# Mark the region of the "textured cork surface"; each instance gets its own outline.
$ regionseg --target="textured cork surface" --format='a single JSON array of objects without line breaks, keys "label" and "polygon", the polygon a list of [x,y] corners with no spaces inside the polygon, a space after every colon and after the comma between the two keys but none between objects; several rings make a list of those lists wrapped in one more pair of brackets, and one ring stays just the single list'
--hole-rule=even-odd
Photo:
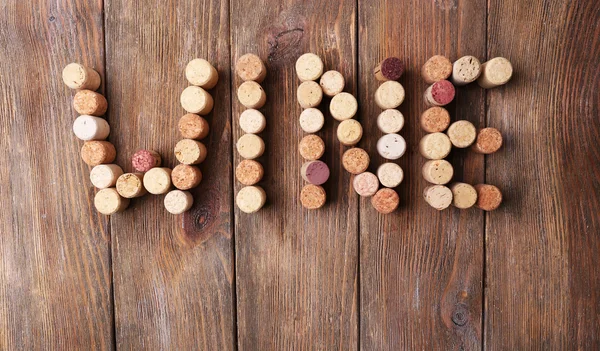
[{"label": "textured cork surface", "polygon": [[320,81],[320,85],[324,94],[327,96],[332,97],[342,92],[344,88],[345,84],[345,80],[343,76],[339,71],[331,70],[326,72],[321,76]]},{"label": "textured cork surface", "polygon": [[128,207],[129,203],[129,199],[124,198],[120,196],[115,188],[106,188],[98,191],[94,198],[94,204],[97,211],[105,215],[111,215],[124,210]]},{"label": "textured cork surface", "polygon": [[94,91],[98,89],[101,83],[101,79],[98,73],[93,69],[82,65],[77,63],[69,63],[63,70],[62,75],[63,81],[69,88],[74,89],[86,89]]},{"label": "textured cork surface", "polygon": [[399,58],[395,57],[390,57],[385,59],[374,69],[374,73],[377,80],[382,81],[390,80],[395,81],[401,77],[404,72],[404,64]]},{"label": "textured cork surface", "polygon": [[387,188],[383,188],[377,191],[377,192],[371,199],[372,206],[379,212],[382,214],[387,214],[391,213],[397,209],[399,204],[399,195],[393,189]]},{"label": "textured cork surface", "polygon": [[477,136],[477,131],[475,127],[471,122],[464,120],[453,122],[448,129],[447,134],[451,142],[455,147],[460,148],[464,148],[468,147],[474,143]]},{"label": "textured cork surface", "polygon": [[502,147],[503,141],[502,135],[498,129],[492,128],[484,128],[479,131],[475,142],[472,148],[475,152],[485,154],[489,154],[493,153],[497,151]]},{"label": "textured cork surface", "polygon": [[452,203],[453,195],[451,190],[447,187],[443,185],[433,185],[425,188],[423,194],[425,201],[432,207],[438,210],[442,210],[448,208]]},{"label": "textured cork surface", "polygon": [[160,155],[156,152],[152,150],[138,150],[132,157],[132,166],[136,171],[141,172],[146,172],[154,167],[158,167],[161,165],[162,159]]},{"label": "textured cork surface", "polygon": [[299,151],[302,157],[307,160],[318,160],[324,154],[325,150],[325,144],[323,140],[319,136],[311,134],[303,137],[299,143]]},{"label": "textured cork surface", "polygon": [[379,181],[376,175],[370,172],[363,172],[363,173],[356,175],[353,180],[353,187],[357,194],[361,196],[366,197],[373,196],[377,191],[379,187]]},{"label": "textured cork surface", "polygon": [[406,143],[405,139],[401,136],[397,134],[384,134],[378,141],[376,147],[379,154],[385,159],[394,160],[398,159],[403,156],[406,151]]},{"label": "textured cork surface", "polygon": [[475,205],[480,209],[487,211],[492,211],[498,208],[501,204],[503,200],[502,193],[499,188],[493,185],[485,184],[479,184],[474,186],[477,193],[477,201]]},{"label": "textured cork surface", "polygon": [[464,85],[475,81],[480,76],[481,72],[481,66],[480,62],[476,57],[472,56],[463,56],[454,62],[453,67],[451,78],[452,82],[456,85]]},{"label": "textured cork surface", "polygon": [[189,86],[183,90],[180,97],[180,101],[181,105],[187,112],[196,114],[205,115],[209,113],[213,109],[214,101],[212,97],[207,91],[200,87],[196,86]]},{"label": "textured cork surface", "polygon": [[322,207],[326,202],[326,193],[324,189],[320,185],[307,184],[302,188],[300,196],[300,200],[303,207],[307,209],[317,209]]},{"label": "textured cork surface", "polygon": [[236,63],[235,70],[238,76],[244,81],[256,81],[257,83],[261,83],[267,75],[267,71],[265,66],[261,59],[257,56],[253,54],[249,53],[240,57]]},{"label": "textured cork surface", "polygon": [[178,123],[178,128],[180,133],[183,138],[199,140],[203,139],[208,136],[209,130],[209,125],[207,121],[202,117],[196,114],[188,113],[181,117]]},{"label": "textured cork surface", "polygon": [[262,132],[266,126],[266,119],[264,115],[259,111],[255,109],[247,109],[243,111],[239,118],[239,125],[242,130],[246,133],[255,134]]},{"label": "textured cork surface", "polygon": [[319,79],[323,72],[324,66],[322,60],[316,55],[312,53],[305,53],[298,58],[295,65],[296,71],[298,78],[302,81],[313,81]]},{"label": "textured cork surface", "polygon": [[110,127],[108,123],[105,119],[98,117],[87,115],[81,115],[74,120],[73,127],[73,131],[76,136],[81,140],[85,141],[94,140],[105,140],[108,136],[110,132]]},{"label": "textured cork surface", "polygon": [[309,108],[302,111],[299,118],[299,123],[304,132],[309,133],[315,133],[322,129],[325,121],[323,113],[319,109],[313,108]]},{"label": "textured cork surface", "polygon": [[246,185],[254,185],[259,182],[260,182],[264,175],[264,169],[261,163],[254,160],[243,160],[237,165],[235,173],[236,178],[241,184]]},{"label": "textured cork surface", "polygon": [[163,167],[155,167],[150,170],[144,174],[143,180],[143,184],[146,189],[149,193],[157,195],[160,194],[165,194],[171,187],[171,169]]},{"label": "textured cork surface", "polygon": [[379,114],[377,118],[377,126],[382,132],[387,134],[392,133],[397,133],[403,128],[405,120],[403,114],[399,111],[395,109],[386,109]]},{"label": "textured cork surface", "polygon": [[343,92],[336,95],[331,99],[329,109],[331,114],[333,118],[339,121],[350,119],[354,117],[358,109],[358,104],[356,98],[350,93]]},{"label": "textured cork surface", "polygon": [[138,197],[144,195],[146,191],[143,185],[143,173],[125,173],[118,178],[116,184],[116,188],[118,192],[122,197],[127,198],[133,198]]},{"label": "textured cork surface", "polygon": [[193,196],[188,191],[176,190],[172,190],[165,196],[164,200],[164,204],[165,208],[169,213],[177,215],[177,214],[181,214],[187,211],[192,207],[193,203]]},{"label": "textured cork surface", "polygon": [[345,151],[342,157],[342,162],[344,169],[348,172],[352,174],[359,174],[367,170],[369,166],[370,160],[368,153],[364,150],[360,148],[355,147],[349,149]]},{"label": "textured cork surface", "polygon": [[241,211],[247,213],[252,213],[256,212],[261,209],[264,205],[266,201],[266,194],[264,190],[260,187],[256,186],[246,186],[240,190],[236,196],[236,204]]},{"label": "textured cork surface", "polygon": [[245,134],[239,138],[236,144],[237,151],[242,158],[247,159],[254,159],[259,157],[263,155],[265,148],[264,142],[262,138],[254,134]]},{"label": "textured cork surface", "polygon": [[384,187],[393,188],[399,185],[403,181],[404,173],[402,169],[397,163],[387,162],[380,165],[377,170],[377,176],[380,182]]},{"label": "textured cork surface", "polygon": [[89,90],[79,90],[75,95],[73,99],[73,107],[79,114],[83,115],[100,116],[104,115],[107,109],[108,105],[106,98],[102,95],[93,91]]},{"label": "textured cork surface", "polygon": [[198,167],[184,164],[179,164],[173,168],[171,174],[171,178],[173,185],[177,188],[181,190],[188,190],[197,187],[201,183],[202,179],[202,172]]},{"label": "textured cork surface", "polygon": [[211,89],[217,84],[218,80],[218,71],[206,60],[197,58],[190,61],[187,65],[185,69],[185,75],[189,83],[196,86],[199,86],[205,89]]},{"label": "textured cork surface", "polygon": [[297,93],[297,99],[299,103],[302,108],[309,108],[318,106],[322,102],[323,92],[321,86],[317,83],[313,81],[305,81],[298,86]]},{"label": "textured cork surface", "polygon": [[361,124],[357,120],[352,119],[341,121],[337,128],[337,136],[339,141],[344,145],[348,146],[352,146],[358,143],[362,137],[363,133],[363,129]]},{"label": "textured cork surface", "polygon": [[301,168],[301,175],[303,179],[309,183],[316,185],[321,185],[325,183],[329,179],[330,173],[329,167],[323,162],[318,160],[316,161],[309,161],[304,163]]},{"label": "textured cork surface", "polygon": [[90,172],[90,181],[96,188],[101,189],[107,188],[115,186],[118,177],[122,175],[123,171],[121,167],[115,164],[107,164],[103,165],[98,165],[92,168]]},{"label": "textured cork surface", "polygon": [[475,205],[477,201],[477,192],[474,187],[469,184],[465,183],[454,183],[450,185],[453,197],[452,205],[460,209],[467,209]]},{"label": "textured cork surface", "polygon": [[428,109],[424,111],[421,115],[420,120],[420,124],[423,130],[429,133],[441,132],[447,129],[450,123],[450,116],[448,112],[445,108],[436,106]]},{"label": "textured cork surface", "polygon": [[114,161],[116,157],[116,150],[113,144],[107,141],[86,141],[83,145],[81,151],[81,156],[83,160],[87,165],[92,166],[97,166],[97,165],[110,163]]},{"label": "textured cork surface", "polygon": [[491,88],[499,86],[507,83],[511,78],[513,73],[513,69],[512,64],[505,58],[501,57],[497,57],[485,62],[482,66],[482,73],[477,81],[480,86],[484,88]]},{"label": "textured cork surface", "polygon": [[179,162],[185,164],[189,165],[202,163],[206,159],[207,153],[207,149],[205,145],[201,142],[195,140],[189,139],[181,139],[176,145],[174,151],[176,157]]},{"label": "textured cork surface", "polygon": [[452,71],[452,63],[446,57],[439,55],[435,55],[426,61],[426,62],[422,67],[421,74],[423,79],[429,84],[442,80],[447,79],[450,75]]},{"label": "textured cork surface", "polygon": [[403,86],[399,83],[395,81],[386,81],[379,86],[375,93],[375,101],[378,106],[382,109],[393,109],[398,107],[404,101],[405,95],[405,91]]},{"label": "textured cork surface", "polygon": [[430,183],[435,184],[442,185],[446,184],[450,182],[454,174],[453,167],[448,161],[444,160],[430,160],[425,163],[422,168],[422,174],[424,179]]},{"label": "textured cork surface", "polygon": [[419,146],[419,150],[422,156],[429,159],[436,160],[442,159],[449,155],[452,145],[447,135],[442,133],[432,133],[424,136],[420,141]]},{"label": "textured cork surface", "polygon": [[266,99],[266,95],[261,85],[253,81],[246,81],[239,86],[237,90],[237,95],[239,102],[247,108],[258,109],[265,105]]}]

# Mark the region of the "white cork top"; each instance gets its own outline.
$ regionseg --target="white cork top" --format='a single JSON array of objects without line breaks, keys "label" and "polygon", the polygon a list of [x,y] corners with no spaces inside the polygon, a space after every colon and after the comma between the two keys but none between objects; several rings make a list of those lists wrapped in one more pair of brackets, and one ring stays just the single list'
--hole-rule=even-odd
[{"label": "white cork top", "polygon": [[172,214],[181,214],[187,211],[192,207],[193,203],[193,197],[191,193],[187,191],[177,190],[173,190],[168,192],[164,199],[164,205],[167,211]]},{"label": "white cork top", "polygon": [[105,140],[108,136],[110,132],[110,127],[108,123],[105,119],[98,117],[87,115],[82,115],[75,119],[73,126],[73,131],[77,138],[84,141],[95,140]]},{"label": "white cork top", "polygon": [[404,124],[404,118],[403,114],[399,111],[395,109],[386,109],[379,114],[377,120],[377,124],[380,130],[384,133],[388,134],[393,133],[397,133],[403,128]]},{"label": "white cork top", "polygon": [[358,108],[358,104],[356,98],[350,93],[343,92],[334,96],[331,100],[329,109],[331,114],[333,118],[339,121],[347,120],[353,118],[357,112]]},{"label": "white cork top", "polygon": [[239,120],[239,126],[245,133],[256,134],[261,132],[265,129],[266,125],[266,119],[264,115],[259,111],[255,109],[247,109],[241,113]]},{"label": "white cork top", "polygon": [[295,65],[298,78],[302,81],[313,81],[319,79],[323,73],[324,66],[322,60],[316,55],[312,53],[306,53],[301,56],[297,60]]},{"label": "white cork top", "polygon": [[315,133],[322,129],[324,122],[324,116],[322,112],[318,109],[314,108],[309,108],[302,111],[299,118],[299,122],[302,129],[307,133]]}]

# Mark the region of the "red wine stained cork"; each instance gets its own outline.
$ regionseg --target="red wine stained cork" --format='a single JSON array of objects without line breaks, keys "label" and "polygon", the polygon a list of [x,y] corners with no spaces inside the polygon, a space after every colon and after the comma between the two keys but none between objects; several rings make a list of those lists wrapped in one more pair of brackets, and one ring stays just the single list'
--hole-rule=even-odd
[{"label": "red wine stained cork", "polygon": [[513,72],[513,68],[510,62],[506,58],[500,57],[496,57],[482,64],[481,68],[482,70],[481,74],[477,81],[479,85],[483,88],[487,89],[496,87],[507,83],[511,79]]},{"label": "red wine stained cork", "polygon": [[423,194],[425,201],[432,207],[438,210],[442,210],[448,208],[452,204],[453,196],[452,191],[447,187],[443,185],[432,185],[425,188]]},{"label": "red wine stained cork", "polygon": [[452,69],[452,64],[446,57],[439,55],[435,55],[428,60],[422,67],[421,74],[423,79],[429,84],[431,84],[438,81],[447,79],[451,75]]},{"label": "red wine stained cork", "polygon": [[379,212],[382,214],[387,214],[391,213],[397,209],[399,204],[399,197],[397,193],[393,189],[387,188],[383,188],[377,191],[377,192],[371,199],[372,206]]},{"label": "red wine stained cork", "polygon": [[209,113],[213,109],[214,101],[212,97],[207,91],[200,87],[196,86],[189,86],[183,90],[180,97],[180,101],[182,106],[187,112],[196,114],[205,115]]},{"label": "red wine stained cork", "polygon": [[453,145],[458,148],[465,148],[473,144],[475,140],[477,135],[477,131],[475,127],[471,122],[465,120],[461,120],[455,122],[451,124],[446,133],[450,140]]},{"label": "red wine stained cork", "polygon": [[353,95],[343,92],[336,95],[331,99],[329,109],[331,114],[333,118],[339,121],[347,120],[353,118],[358,110],[358,104],[356,99]]},{"label": "red wine stained cork", "polygon": [[301,56],[297,60],[295,65],[296,71],[298,78],[302,81],[313,81],[319,79],[323,73],[324,66],[322,60],[316,55],[312,53],[306,53]]},{"label": "red wine stained cork", "polygon": [[83,160],[87,165],[92,166],[96,166],[102,164],[106,164],[111,163],[115,160],[116,156],[116,150],[113,144],[109,142],[105,141],[86,141],[83,145],[81,151],[81,156]]},{"label": "red wine stained cork", "polygon": [[395,81],[386,81],[379,86],[375,93],[375,101],[378,106],[382,109],[394,109],[398,107],[404,101],[405,95],[405,91],[402,85]]},{"label": "red wine stained cork", "polygon": [[264,106],[266,102],[266,95],[262,87],[257,83],[253,81],[246,81],[239,86],[237,92],[238,99],[242,105],[243,105],[247,108],[258,109]]},{"label": "red wine stained cork", "polygon": [[62,75],[63,81],[69,88],[74,89],[86,89],[94,91],[98,89],[101,83],[101,79],[98,73],[93,69],[82,65],[77,63],[69,63],[63,70]]},{"label": "red wine stained cork", "polygon": [[237,151],[242,158],[247,159],[254,159],[259,157],[263,155],[265,149],[265,145],[263,139],[258,136],[254,134],[245,134],[239,138],[236,144]]},{"label": "red wine stained cork", "polygon": [[474,187],[468,184],[464,183],[454,183],[449,186],[452,192],[453,198],[452,205],[460,209],[467,209],[473,206],[477,201],[477,192]]},{"label": "red wine stained cork", "polygon": [[302,129],[307,133],[315,133],[322,129],[324,122],[324,116],[322,112],[318,109],[314,108],[309,108],[302,111],[299,118],[299,122]]},{"label": "red wine stained cork", "polygon": [[306,81],[301,83],[297,90],[297,99],[299,103],[302,108],[309,108],[318,106],[322,100],[323,92],[320,85],[313,81]]},{"label": "red wine stained cork", "polygon": [[128,207],[130,200],[125,198],[121,197],[115,188],[108,188],[100,190],[96,194],[94,200],[94,204],[98,212],[99,212],[105,215],[110,215],[123,211]]},{"label": "red wine stained cork", "polygon": [[320,81],[320,85],[324,94],[329,97],[332,97],[342,92],[344,88],[345,84],[345,80],[343,76],[339,71],[331,70],[324,73],[321,77]]},{"label": "red wine stained cork", "polygon": [[266,125],[266,119],[264,115],[259,111],[255,109],[247,109],[241,113],[239,120],[239,125],[242,130],[246,133],[252,134],[256,134],[261,132],[265,129]]},{"label": "red wine stained cork", "polygon": [[461,86],[475,81],[480,76],[481,72],[481,66],[480,62],[476,57],[472,56],[463,56],[453,63],[453,67],[451,79],[454,85]]},{"label": "red wine stained cork", "polygon": [[198,141],[190,139],[181,139],[176,145],[174,151],[175,155],[177,159],[180,163],[190,165],[199,164],[203,162],[207,156],[207,150],[206,146],[202,143]]},{"label": "red wine stained cork", "polygon": [[379,154],[385,159],[394,160],[398,159],[403,156],[406,150],[406,143],[405,139],[401,136],[397,134],[384,134],[378,141],[376,146]]},{"label": "red wine stained cork", "polygon": [[302,188],[300,196],[300,200],[303,207],[307,209],[316,209],[320,208],[325,204],[326,200],[326,192],[321,186],[312,184],[307,184]]},{"label": "red wine stained cork", "polygon": [[450,116],[448,112],[445,108],[436,106],[428,109],[421,114],[420,120],[420,124],[423,130],[430,133],[442,132],[447,129],[450,123]]},{"label": "red wine stained cork", "polygon": [[374,70],[374,74],[376,79],[380,81],[397,81],[402,75],[404,71],[404,65],[402,61],[398,58],[394,57],[390,57],[383,60]]},{"label": "red wine stained cork", "polygon": [[428,182],[433,184],[442,185],[446,184],[450,182],[453,176],[453,168],[449,161],[443,160],[430,160],[425,163],[422,168],[422,174],[424,179]]},{"label": "red wine stained cork", "polygon": [[171,176],[171,181],[175,187],[181,190],[188,190],[197,187],[200,183],[202,179],[202,174],[199,168],[195,166],[187,165],[183,164],[179,164],[172,169]]},{"label": "red wine stained cork", "polygon": [[393,188],[398,186],[403,180],[404,174],[402,169],[397,163],[387,162],[380,165],[377,170],[377,176],[380,182],[384,187]]},{"label": "red wine stained cork", "polygon": [[153,168],[144,174],[143,181],[144,188],[150,193],[155,195],[164,194],[168,192],[171,187],[171,169],[162,167]]},{"label": "red wine stained cork", "polygon": [[348,146],[352,146],[358,143],[362,137],[363,132],[362,125],[357,121],[353,119],[343,120],[338,126],[337,129],[337,136],[339,141],[344,145]]},{"label": "red wine stained cork", "polygon": [[190,61],[187,65],[185,71],[185,75],[189,83],[196,86],[199,86],[205,89],[211,89],[217,84],[218,80],[218,71],[206,60],[197,58]]},{"label": "red wine stained cork", "polygon": [[434,160],[438,160],[447,157],[451,150],[452,145],[447,135],[442,133],[434,133],[425,135],[420,141],[419,149],[422,156],[428,159]]},{"label": "red wine stained cork", "polygon": [[183,213],[187,211],[192,207],[193,203],[193,197],[191,193],[187,191],[177,190],[172,190],[165,196],[164,200],[164,204],[165,208],[169,213],[177,215]]},{"label": "red wine stained cork", "polygon": [[323,184],[328,180],[330,173],[329,169],[326,163],[316,160],[318,161],[309,161],[304,163],[301,168],[301,175],[303,179],[307,182],[315,185],[319,185]]},{"label": "red wine stained cork", "polygon": [[132,198],[139,197],[146,194],[146,190],[143,185],[143,173],[125,173],[118,178],[116,184],[116,188],[118,192],[122,197],[127,198]]},{"label": "red wine stained cork", "polygon": [[382,132],[387,134],[392,133],[397,133],[403,128],[404,124],[404,118],[403,114],[399,111],[395,109],[386,109],[379,114],[377,120],[377,125]]},{"label": "red wine stained cork", "polygon": [[352,174],[359,174],[364,172],[369,168],[370,158],[367,152],[361,148],[353,147],[344,152],[342,158],[342,162],[344,169],[348,172]]},{"label": "red wine stained cork", "polygon": [[101,116],[105,114],[107,109],[108,105],[107,101],[104,96],[91,90],[79,90],[75,95],[73,101],[73,107],[78,113],[82,115]]},{"label": "red wine stained cork", "polygon": [[299,151],[301,155],[304,159],[312,161],[317,160],[322,157],[325,151],[325,144],[323,140],[317,135],[312,134],[304,137],[299,143]]},{"label": "red wine stained cork", "polygon": [[162,159],[160,155],[156,152],[152,150],[139,150],[132,156],[132,166],[136,171],[141,172],[146,172],[152,168],[161,166]]},{"label": "red wine stained cork", "polygon": [[379,187],[379,181],[376,175],[370,172],[363,172],[363,173],[356,175],[353,180],[353,187],[357,194],[361,196],[368,197],[374,195],[377,191]]},{"label": "red wine stained cork", "polygon": [[260,210],[264,205],[266,201],[266,193],[261,187],[257,186],[246,186],[240,190],[236,196],[236,203],[238,207],[242,212],[249,213],[254,213]]},{"label": "red wine stained cork", "polygon": [[208,136],[209,130],[209,125],[207,121],[202,117],[196,114],[188,113],[181,117],[178,124],[179,131],[183,138],[199,140],[203,139]]},{"label": "red wine stained cork", "polygon": [[108,136],[110,132],[110,127],[108,123],[105,119],[88,115],[82,115],[75,119],[73,126],[73,131],[77,138],[84,141],[95,140],[105,140]]},{"label": "red wine stained cork", "polygon": [[264,64],[261,59],[257,56],[249,53],[244,55],[240,57],[236,63],[235,70],[239,77],[244,81],[254,81],[258,83],[262,82],[266,76],[267,70]]},{"label": "red wine stained cork", "polygon": [[479,184],[474,186],[474,187],[477,192],[477,201],[475,205],[478,208],[486,211],[490,211],[494,210],[498,208],[502,202],[503,198],[501,191],[496,186],[487,184]]},{"label": "red wine stained cork", "polygon": [[425,92],[424,96],[424,100],[427,106],[443,106],[448,104],[454,99],[455,93],[455,89],[451,82],[444,80],[436,82],[429,86]]},{"label": "red wine stained cork", "polygon": [[264,169],[262,165],[258,162],[254,160],[242,160],[236,168],[236,178],[241,184],[246,185],[254,185],[261,181],[264,175]]},{"label": "red wine stained cork", "polygon": [[477,153],[486,154],[490,154],[495,152],[499,150],[503,143],[502,135],[497,129],[493,128],[484,128],[478,132],[476,140],[471,149]]},{"label": "red wine stained cork", "polygon": [[116,182],[119,176],[123,174],[121,167],[115,164],[104,164],[93,167],[90,173],[90,181],[96,188],[101,189],[112,187],[116,185]]}]

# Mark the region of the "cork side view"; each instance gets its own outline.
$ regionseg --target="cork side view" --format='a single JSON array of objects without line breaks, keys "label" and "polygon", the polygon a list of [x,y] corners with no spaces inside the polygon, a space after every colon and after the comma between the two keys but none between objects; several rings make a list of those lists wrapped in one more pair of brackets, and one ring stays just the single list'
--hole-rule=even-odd
[{"label": "cork side view", "polygon": [[425,201],[432,207],[437,210],[442,210],[448,208],[452,203],[453,195],[451,190],[447,187],[443,185],[433,185],[425,188],[423,194]]},{"label": "cork side view", "polygon": [[185,88],[181,94],[180,99],[181,105],[187,112],[195,114],[206,115],[212,110],[214,103],[212,96],[205,90],[201,87],[192,85]]},{"label": "cork side view", "polygon": [[201,140],[207,137],[209,133],[209,123],[202,117],[196,114],[188,113],[181,117],[178,123],[178,128],[180,133],[183,138],[190,139]]},{"label": "cork side view", "polygon": [[247,159],[255,159],[263,155],[265,149],[265,145],[263,139],[258,136],[254,134],[245,134],[239,138],[236,144],[237,151],[242,158]]},{"label": "cork side view", "polygon": [[379,86],[375,93],[375,101],[378,106],[382,109],[394,109],[401,105],[404,100],[405,96],[405,91],[402,85],[395,81],[386,81]]},{"label": "cork side view", "polygon": [[77,138],[84,141],[95,140],[105,140],[108,136],[110,132],[110,127],[108,123],[105,119],[98,117],[87,115],[82,115],[75,119],[73,126],[73,131]]},{"label": "cork side view", "polygon": [[263,107],[266,102],[266,95],[262,87],[257,83],[253,81],[246,81],[239,86],[237,91],[237,95],[239,102],[247,108],[256,109]]},{"label": "cork side view", "polygon": [[238,165],[235,172],[236,178],[241,184],[246,185],[254,185],[261,181],[264,175],[264,169],[262,165],[258,162],[254,160],[242,160]]},{"label": "cork side view", "polygon": [[326,193],[322,186],[311,184],[307,184],[302,188],[300,196],[300,200],[303,207],[310,210],[314,209],[318,209],[322,207],[326,202]]},{"label": "cork side view", "polygon": [[75,95],[73,99],[73,107],[78,113],[82,115],[101,116],[105,114],[107,109],[108,105],[106,98],[102,95],[91,90],[79,90]]},{"label": "cork side view", "polygon": [[377,150],[380,155],[384,158],[390,160],[394,160],[398,159],[403,156],[406,150],[406,143],[405,139],[401,136],[397,134],[385,134],[378,140],[377,145]]},{"label": "cork side view", "polygon": [[455,95],[455,89],[451,82],[446,80],[442,80],[432,84],[432,85],[427,88],[424,94],[424,100],[427,106],[444,106],[450,103],[454,99]]},{"label": "cork side view", "polygon": [[436,106],[428,109],[423,112],[420,117],[420,124],[423,130],[429,133],[442,132],[447,129],[450,123],[450,116],[448,112],[445,108]]},{"label": "cork side view", "polygon": [[203,162],[207,156],[207,150],[206,146],[202,143],[198,141],[190,139],[181,139],[176,145],[174,151],[175,155],[177,159],[180,163],[190,165],[199,164]]},{"label": "cork side view", "polygon": [[477,192],[474,187],[466,183],[452,183],[449,188],[452,192],[453,196],[453,200],[452,205],[460,209],[467,209],[475,205],[477,201]]},{"label": "cork side view", "polygon": [[377,170],[377,176],[380,182],[384,187],[393,188],[398,186],[403,180],[404,174],[402,169],[397,163],[387,162],[380,165]]},{"label": "cork side view", "polygon": [[303,110],[299,118],[299,123],[303,131],[307,133],[315,133],[322,129],[325,121],[323,113],[319,109],[313,108],[308,108]]},{"label": "cork side view", "polygon": [[124,211],[128,207],[130,200],[120,196],[115,188],[108,188],[100,190],[96,194],[94,200],[94,205],[98,212],[105,215],[110,215]]},{"label": "cork side view", "polygon": [[422,78],[429,84],[442,80],[448,79],[452,72],[452,63],[445,57],[440,55],[436,55],[427,60],[426,62],[422,67],[421,72]]},{"label": "cork side view", "polygon": [[317,83],[313,81],[306,81],[301,83],[297,90],[297,99],[299,103],[302,108],[309,108],[318,106],[322,100],[323,92],[321,86]]},{"label": "cork side view", "polygon": [[477,81],[479,85],[483,88],[488,89],[496,87],[502,85],[506,84],[511,78],[513,74],[513,69],[512,65],[506,58],[500,57],[496,57],[484,63],[481,68],[482,72],[480,76]]},{"label": "cork side view", "polygon": [[451,150],[452,145],[447,135],[442,133],[432,133],[424,136],[420,141],[419,146],[419,150],[422,156],[428,159],[435,160],[443,159],[448,156]]},{"label": "cork side view", "polygon": [[90,181],[96,188],[101,189],[112,187],[114,187],[119,176],[120,176],[124,173],[121,167],[116,164],[104,164],[93,167],[90,173]]},{"label": "cork side view", "polygon": [[87,165],[92,166],[96,166],[102,164],[106,164],[111,163],[115,160],[116,156],[116,150],[113,144],[107,141],[86,141],[83,145],[81,151],[81,156],[83,160]]},{"label": "cork side view", "polygon": [[358,109],[358,104],[356,99],[353,95],[343,92],[336,95],[331,99],[329,109],[331,114],[333,118],[339,121],[342,121],[350,119],[354,117]]},{"label": "cork side view", "polygon": [[381,214],[387,214],[391,213],[397,209],[399,205],[399,196],[395,190],[388,188],[379,189],[371,199],[372,206]]},{"label": "cork side view", "polygon": [[348,146],[352,146],[358,143],[362,137],[363,133],[362,125],[357,121],[353,119],[343,120],[338,126],[337,129],[337,136],[339,141],[344,145]]},{"label": "cork side view", "polygon": [[405,121],[404,117],[402,113],[396,109],[386,109],[379,114],[377,118],[377,126],[382,132],[387,134],[392,133],[397,133],[403,128]]},{"label": "cork side view", "polygon": [[261,187],[257,186],[246,186],[240,190],[236,196],[236,204],[241,211],[248,214],[257,212],[263,207],[266,202],[266,193]]},{"label": "cork side view", "polygon": [[63,69],[62,74],[63,81],[69,88],[74,89],[85,89],[94,91],[98,89],[101,83],[101,79],[99,74],[93,69],[89,67],[76,63],[70,63]]},{"label": "cork side view", "polygon": [[453,145],[458,148],[464,148],[468,147],[474,143],[477,135],[477,131],[475,127],[471,122],[465,120],[461,120],[455,122],[451,124],[446,133],[450,140]]},{"label": "cork side view", "polygon": [[399,58],[395,57],[389,57],[380,62],[379,66],[376,66],[373,72],[377,80],[382,81],[386,81],[390,80],[393,81],[397,81],[401,77],[404,72],[404,64]]},{"label": "cork side view", "polygon": [[304,163],[301,168],[301,175],[303,179],[307,182],[311,184],[318,185],[324,184],[328,179],[330,175],[330,171],[326,163],[318,160],[316,161],[309,161]]},{"label": "cork side view", "polygon": [[339,71],[331,70],[326,72],[321,76],[320,81],[320,85],[324,94],[329,97],[332,97],[342,92],[344,88],[345,84],[345,80],[343,76]]},{"label": "cork side view", "polygon": [[173,190],[168,192],[164,199],[164,204],[165,208],[169,213],[177,215],[183,213],[187,211],[192,207],[193,203],[193,197],[191,193],[187,191],[177,190]]},{"label": "cork side view", "polygon": [[422,174],[424,179],[428,182],[433,184],[442,185],[446,184],[450,182],[454,174],[453,170],[453,166],[448,161],[444,160],[430,160],[425,163],[422,168]]},{"label": "cork side view", "polygon": [[218,72],[208,61],[204,59],[197,58],[190,61],[187,65],[185,69],[185,75],[189,83],[193,85],[201,87],[204,89],[211,89],[217,84],[218,80]]},{"label": "cork side view", "polygon": [[379,187],[379,181],[376,175],[370,172],[363,172],[363,173],[356,175],[353,180],[353,187],[357,194],[364,197],[369,197],[374,195],[377,191]]},{"label": "cork side view", "polygon": [[503,143],[503,139],[501,133],[497,129],[493,128],[483,128],[478,132],[476,140],[471,149],[472,150],[478,153],[485,154],[489,154],[493,153],[497,151],[501,148]]},{"label": "cork side view", "polygon": [[146,190],[150,193],[155,195],[164,194],[170,190],[171,186],[171,169],[163,167],[157,167],[153,168],[144,174],[143,180],[143,184]]},{"label": "cork side view", "polygon": [[139,197],[146,194],[146,190],[143,185],[143,173],[125,173],[118,178],[116,183],[116,187],[117,191],[122,197],[127,198],[132,198]]},{"label": "cork side view", "polygon": [[171,175],[171,179],[172,183],[177,189],[182,190],[188,190],[197,187],[201,182],[202,178],[202,174],[199,168],[191,165],[179,164],[172,169]]},{"label": "cork side view", "polygon": [[354,147],[345,151],[342,157],[342,165],[346,171],[352,174],[359,174],[365,172],[368,168],[370,162],[370,158],[367,152],[360,148]]},{"label": "cork side view", "polygon": [[452,72],[451,79],[453,84],[459,86],[465,85],[475,81],[480,76],[481,72],[481,66],[480,62],[476,57],[472,56],[463,56],[454,62]]},{"label": "cork side view", "polygon": [[160,155],[156,151],[150,150],[138,150],[132,157],[132,165],[133,169],[139,172],[146,172],[152,168],[161,166],[162,159]]},{"label": "cork side view", "polygon": [[302,157],[306,160],[312,161],[317,160],[322,157],[325,151],[325,144],[323,140],[317,135],[311,134],[303,137],[299,143],[299,151]]},{"label": "cork side view", "polygon": [[313,81],[319,79],[323,73],[324,66],[322,60],[316,55],[312,53],[305,53],[298,58],[295,65],[296,71],[298,77],[302,82],[307,81]]},{"label": "cork side view", "polygon": [[479,184],[474,186],[477,193],[477,201],[475,205],[476,207],[485,211],[492,211],[496,209],[501,205],[503,198],[502,194],[499,188],[493,185],[485,184]]},{"label": "cork side view", "polygon": [[239,118],[239,125],[242,130],[246,133],[253,134],[261,133],[266,127],[266,119],[264,115],[259,111],[255,109],[247,109],[242,112]]},{"label": "cork side view", "polygon": [[267,70],[262,60],[256,55],[249,53],[240,57],[236,63],[235,70],[238,76],[244,81],[254,81],[260,83],[264,80],[267,74]]}]

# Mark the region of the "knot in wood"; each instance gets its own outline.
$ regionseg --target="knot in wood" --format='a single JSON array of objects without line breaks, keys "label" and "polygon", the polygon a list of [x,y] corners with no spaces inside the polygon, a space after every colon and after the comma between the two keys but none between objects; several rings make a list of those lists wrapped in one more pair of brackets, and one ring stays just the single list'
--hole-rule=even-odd
[{"label": "knot in wood", "polygon": [[451,318],[453,323],[458,326],[464,326],[468,321],[469,317],[469,313],[467,308],[463,305],[457,305],[455,310],[453,312]]}]

